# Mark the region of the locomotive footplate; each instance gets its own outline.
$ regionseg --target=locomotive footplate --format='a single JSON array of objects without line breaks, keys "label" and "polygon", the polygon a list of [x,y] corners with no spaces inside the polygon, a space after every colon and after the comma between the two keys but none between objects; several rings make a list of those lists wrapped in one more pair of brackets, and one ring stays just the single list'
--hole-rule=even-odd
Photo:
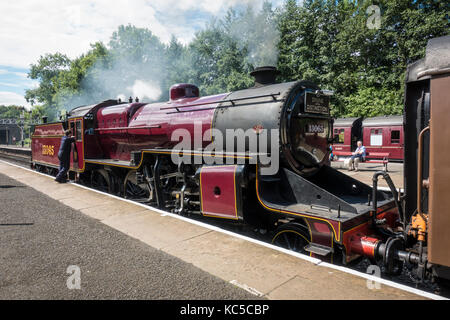
[{"label": "locomotive footplate", "polygon": [[[350,251],[353,235],[361,233],[370,234],[372,220],[371,216],[372,208],[371,204],[372,188],[352,178],[329,167],[325,166],[312,177],[303,177],[287,169],[280,170],[276,177],[266,177],[258,174],[257,192],[259,201],[263,207],[269,211],[291,217],[304,222],[309,231],[309,244],[303,249],[312,255],[322,259],[333,254],[335,244],[340,245],[348,253],[345,257],[345,263],[352,260],[358,256]],[[378,207],[377,214],[378,219],[385,219],[387,224],[395,224],[398,215],[393,199],[389,193],[377,190]]]}]

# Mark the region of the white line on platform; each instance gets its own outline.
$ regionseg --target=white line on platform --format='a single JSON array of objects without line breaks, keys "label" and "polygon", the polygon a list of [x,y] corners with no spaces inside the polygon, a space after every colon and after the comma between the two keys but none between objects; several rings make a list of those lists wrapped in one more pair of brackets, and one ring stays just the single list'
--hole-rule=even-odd
[{"label": "white line on platform", "polygon": [[[212,230],[222,233],[250,242],[302,259],[321,267],[326,267],[357,276],[405,291],[424,297],[435,300],[449,300],[447,298],[408,286],[361,272],[345,267],[332,264],[323,261],[319,259],[310,257],[310,256],[292,251],[258,240],[223,229],[198,221],[152,207],[113,195],[78,184],[69,182],[71,185],[92,191],[100,194],[136,205],[159,213],[163,216],[168,216],[177,219]],[[0,160],[3,163],[53,179],[53,176],[38,172],[9,162],[2,160]]]},{"label": "white line on platform", "polygon": [[231,280],[230,283],[256,296],[261,297],[265,295],[254,288],[251,287],[245,284],[242,284],[237,281],[237,280]]}]

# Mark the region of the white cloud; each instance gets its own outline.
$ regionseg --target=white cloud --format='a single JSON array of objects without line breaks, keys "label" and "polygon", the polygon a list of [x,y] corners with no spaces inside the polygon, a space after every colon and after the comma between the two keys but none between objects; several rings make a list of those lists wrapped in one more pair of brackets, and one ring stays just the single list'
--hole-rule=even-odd
[{"label": "white cloud", "polygon": [[[0,67],[1,82],[0,87],[0,104],[16,104],[31,107],[26,101],[23,96],[25,89],[38,87],[38,82],[27,78],[26,72],[30,65],[37,62],[39,56],[49,53],[61,52],[73,58],[87,51],[92,43],[99,41],[107,43],[118,26],[130,24],[140,27],[149,29],[163,41],[168,42],[173,34],[183,43],[189,43],[193,38],[197,30],[201,29],[212,16],[223,16],[230,6],[251,4],[258,8],[264,0],[109,0],[47,0],[43,1],[33,0],[14,0],[12,1],[0,1]],[[144,85],[135,83],[131,89],[140,90]],[[283,0],[272,0],[273,6],[279,6]]]},{"label": "white cloud", "polygon": [[21,85],[13,83],[1,82],[0,81],[0,86],[16,87],[22,87]]},{"label": "white cloud", "polygon": [[27,73],[21,72],[9,72],[21,78],[23,78],[27,79],[28,75]]},{"label": "white cloud", "polygon": [[13,75],[17,76],[21,78],[26,78],[28,77],[27,73],[23,72],[12,71],[4,69],[0,69],[0,75]]},{"label": "white cloud", "polygon": [[22,95],[13,92],[1,91],[0,92],[0,105],[17,105],[24,106],[28,109],[32,108],[31,107],[31,106],[25,99]]},{"label": "white cloud", "polygon": [[[249,3],[260,4],[263,0],[115,0],[48,0],[42,1],[22,0],[0,1],[0,11],[2,15],[0,22],[0,65],[12,66],[26,68],[32,63],[36,62],[40,55],[49,52],[62,52],[72,58],[79,55],[89,49],[89,44],[98,41],[108,41],[112,33],[121,24],[130,24],[148,28],[165,42],[169,41],[172,34],[178,37],[182,42],[187,43],[193,38],[196,29],[201,24],[209,20],[210,15],[222,14],[232,5]],[[188,14],[194,12],[195,22],[186,18]]]},{"label": "white cloud", "polygon": [[[30,79],[28,78],[28,74],[24,72],[4,69],[0,69],[0,90],[2,90],[2,86],[7,87],[27,89],[33,89],[39,87],[39,81]],[[19,70],[21,69],[16,69]]]}]

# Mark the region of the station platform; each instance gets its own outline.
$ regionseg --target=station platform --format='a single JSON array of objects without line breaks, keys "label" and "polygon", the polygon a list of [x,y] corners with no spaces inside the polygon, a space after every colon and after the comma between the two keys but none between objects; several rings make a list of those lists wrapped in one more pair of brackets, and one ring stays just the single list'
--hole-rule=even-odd
[{"label": "station platform", "polygon": [[20,150],[29,150],[27,151],[31,152],[31,148],[29,147],[23,147],[16,145],[12,145],[0,144],[0,148],[6,148]]},{"label": "station platform", "polygon": [[4,145],[0,145],[0,155],[7,158],[11,159],[15,159],[23,161],[30,161],[31,157],[31,149],[29,148],[23,148],[19,146]]},{"label": "station platform", "polygon": [[[147,207],[69,183],[60,185],[50,177],[0,161],[0,229],[0,240],[4,248],[0,252],[3,269],[11,270],[12,274],[6,281],[0,278],[0,299],[41,298],[102,298],[185,299],[253,299],[257,298],[278,299],[335,299],[352,300],[367,299],[386,300],[409,299],[433,299],[439,297],[379,278],[325,263],[313,258],[279,248],[196,221]],[[78,264],[65,256],[73,251],[81,254],[90,266],[89,281],[82,282],[82,290],[67,297],[67,289],[50,290],[58,285],[46,284],[46,272],[39,274],[39,285],[24,285],[33,280],[31,275],[43,268],[36,262],[42,260],[51,268],[63,261],[67,264]],[[60,233],[42,248],[30,240],[60,229]],[[63,281],[59,286],[65,287],[65,269],[53,278]],[[9,220],[20,222],[33,222],[31,226],[15,226]],[[46,220],[47,229],[40,229],[41,218]],[[25,249],[31,245],[37,251],[29,252]],[[113,275],[117,284],[107,277],[109,272]],[[17,212],[17,206],[23,205],[22,209]],[[71,233],[73,227],[79,235]],[[28,218],[22,221],[21,214]],[[9,228],[16,230],[4,233]],[[179,296],[185,289],[187,294]]]},{"label": "station platform", "polygon": [[[378,171],[383,171],[383,164],[371,163],[359,163],[359,171],[348,171],[348,168],[344,166],[344,161],[334,161],[330,163],[332,167],[339,170],[339,171],[352,177],[372,187],[372,178],[374,173]],[[397,189],[403,189],[403,163],[393,162],[389,162],[388,167],[388,173]],[[382,187],[387,187],[386,182],[380,177],[378,185]]]}]

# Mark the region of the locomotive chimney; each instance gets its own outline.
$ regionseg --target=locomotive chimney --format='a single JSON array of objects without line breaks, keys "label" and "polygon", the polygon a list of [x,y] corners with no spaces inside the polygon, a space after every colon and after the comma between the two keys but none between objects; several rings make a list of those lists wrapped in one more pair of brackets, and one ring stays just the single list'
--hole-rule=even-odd
[{"label": "locomotive chimney", "polygon": [[260,67],[257,67],[249,74],[255,78],[255,86],[253,87],[258,87],[271,84],[274,84],[276,80],[276,76],[280,73],[279,72],[274,66],[264,66]]},{"label": "locomotive chimney", "polygon": [[47,122],[48,117],[46,116],[42,116],[42,121],[45,125]]}]

